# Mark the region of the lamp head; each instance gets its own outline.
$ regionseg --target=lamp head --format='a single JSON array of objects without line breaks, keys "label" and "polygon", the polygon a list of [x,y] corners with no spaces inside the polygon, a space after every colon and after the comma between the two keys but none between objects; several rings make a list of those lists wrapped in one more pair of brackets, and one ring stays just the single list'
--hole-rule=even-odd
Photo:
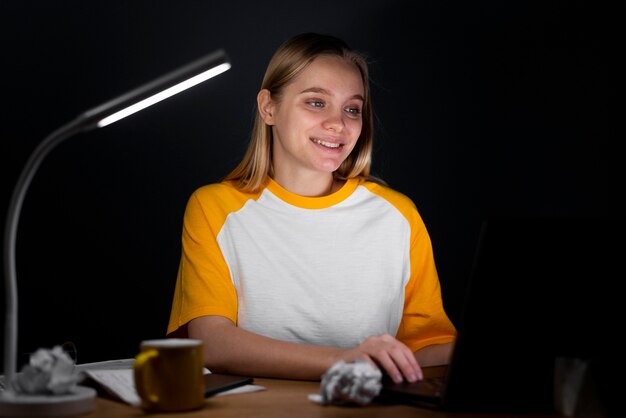
[{"label": "lamp head", "polygon": [[100,128],[106,126],[176,94],[201,83],[230,69],[231,65],[228,57],[224,51],[220,49],[188,64],[174,71],[141,86],[131,91],[87,111],[78,117],[85,129]]}]

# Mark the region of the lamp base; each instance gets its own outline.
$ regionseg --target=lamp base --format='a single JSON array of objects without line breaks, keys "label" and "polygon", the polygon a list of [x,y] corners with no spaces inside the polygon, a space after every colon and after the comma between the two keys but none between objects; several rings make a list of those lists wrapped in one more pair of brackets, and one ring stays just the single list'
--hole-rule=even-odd
[{"label": "lamp base", "polygon": [[87,414],[95,409],[95,401],[97,393],[94,389],[82,386],[76,386],[69,394],[61,395],[29,395],[4,392],[0,392],[0,417],[67,417]]}]

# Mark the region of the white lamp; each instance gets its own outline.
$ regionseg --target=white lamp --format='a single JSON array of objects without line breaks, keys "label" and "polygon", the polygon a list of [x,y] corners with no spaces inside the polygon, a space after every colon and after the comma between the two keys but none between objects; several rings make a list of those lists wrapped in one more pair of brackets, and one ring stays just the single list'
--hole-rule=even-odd
[{"label": "white lamp", "polygon": [[15,392],[13,385],[16,375],[18,308],[15,249],[18,223],[22,204],[28,188],[39,166],[48,153],[57,145],[73,135],[106,126],[147,107],[222,73],[231,67],[228,57],[223,50],[218,50],[125,94],[85,112],[72,121],[53,132],[40,143],[30,156],[19,177],[13,192],[9,206],[4,234],[4,248],[3,252],[6,299],[5,335],[4,346],[4,376],[5,390],[0,393],[0,417],[17,417],[66,416],[86,414],[94,409],[96,393],[92,388],[77,386],[67,395],[28,395]]}]

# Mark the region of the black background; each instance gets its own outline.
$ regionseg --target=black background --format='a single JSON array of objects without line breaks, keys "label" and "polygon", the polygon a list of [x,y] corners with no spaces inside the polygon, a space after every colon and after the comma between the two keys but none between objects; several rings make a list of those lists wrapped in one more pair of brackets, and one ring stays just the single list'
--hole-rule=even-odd
[{"label": "black background", "polygon": [[612,133],[609,100],[614,94],[609,75],[614,12],[590,2],[408,1],[389,0],[247,1],[65,1],[1,0],[2,63],[1,184],[0,216],[4,219],[12,188],[30,153],[44,137],[79,114],[216,49],[223,48],[231,58],[233,68],[217,78],[108,127],[71,138],[52,151],[35,176],[24,203],[17,241],[19,309],[19,362],[35,349],[71,341],[77,346],[79,363],[135,356],[140,340],[165,336],[180,253],[181,221],[187,198],[196,187],[219,179],[241,159],[252,125],[256,93],[271,54],[282,41],[298,32],[313,31],[335,34],[369,56],[377,126],[374,172],[414,200],[431,233],[447,311],[456,323],[480,223],[488,215],[573,218],[609,216],[613,208],[609,198],[609,137]]}]

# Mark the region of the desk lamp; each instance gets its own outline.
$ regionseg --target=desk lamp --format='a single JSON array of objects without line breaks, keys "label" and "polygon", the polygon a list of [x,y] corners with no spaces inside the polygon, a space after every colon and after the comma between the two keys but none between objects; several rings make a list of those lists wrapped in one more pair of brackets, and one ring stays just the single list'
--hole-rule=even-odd
[{"label": "desk lamp", "polygon": [[106,126],[169,97],[222,73],[231,67],[228,57],[223,50],[218,50],[210,54],[103,104],[81,114],[72,121],[62,126],[44,139],[31,154],[18,179],[11,198],[6,220],[3,251],[6,299],[5,337],[4,344],[4,366],[5,390],[0,393],[0,417],[9,417],[65,416],[86,414],[95,408],[96,391],[88,387],[77,386],[67,395],[29,395],[18,393],[12,387],[16,377],[17,337],[17,301],[16,259],[15,254],[17,229],[21,207],[28,188],[39,166],[48,153],[57,145],[73,135]]}]

